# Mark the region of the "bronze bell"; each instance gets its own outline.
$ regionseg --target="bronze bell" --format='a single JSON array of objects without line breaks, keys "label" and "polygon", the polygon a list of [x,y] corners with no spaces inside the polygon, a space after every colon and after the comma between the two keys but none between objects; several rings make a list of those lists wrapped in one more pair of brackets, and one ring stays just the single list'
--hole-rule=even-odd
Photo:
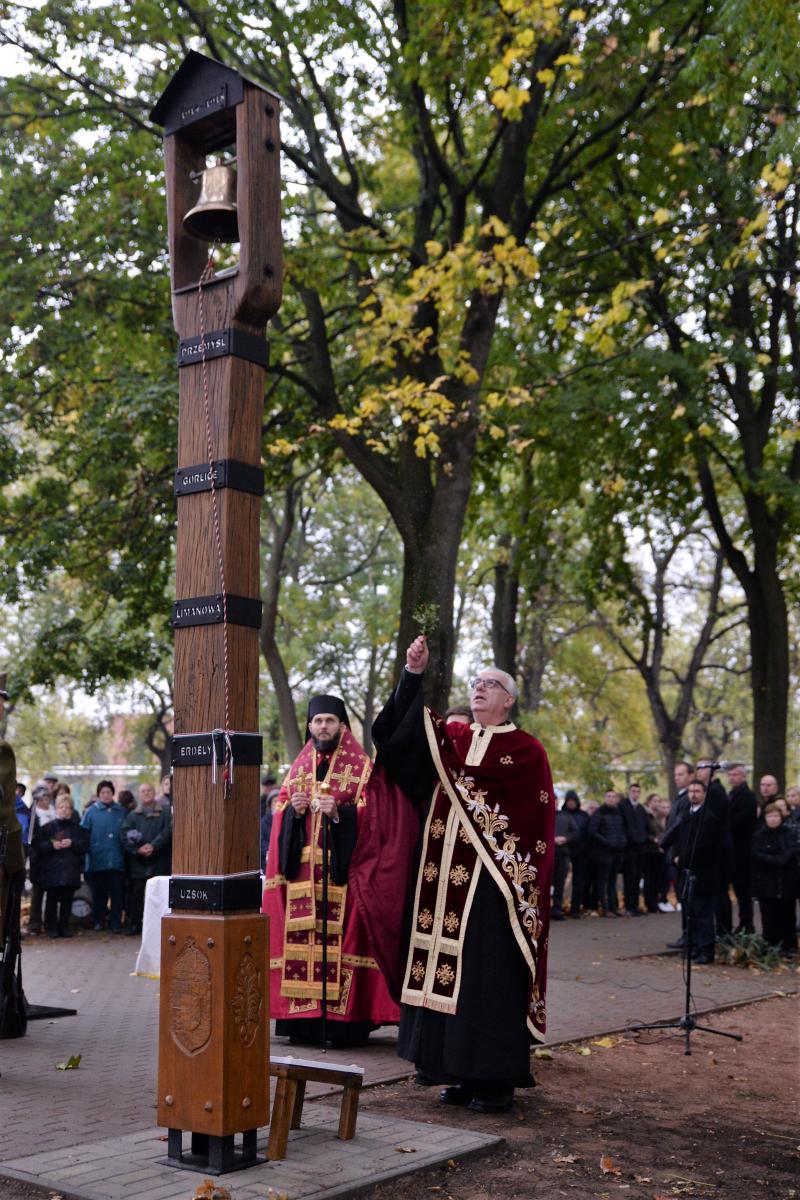
[{"label": "bronze bell", "polygon": [[192,236],[205,241],[235,242],[239,240],[236,198],[237,178],[235,169],[228,165],[218,165],[202,171],[199,201],[183,218],[184,229]]}]

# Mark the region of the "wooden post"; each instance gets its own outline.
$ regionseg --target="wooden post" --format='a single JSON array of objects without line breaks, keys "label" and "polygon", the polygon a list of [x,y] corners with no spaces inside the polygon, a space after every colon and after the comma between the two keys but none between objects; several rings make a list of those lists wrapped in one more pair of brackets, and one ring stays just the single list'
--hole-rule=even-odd
[{"label": "wooden post", "polygon": [[[281,268],[278,99],[215,60],[190,52],[151,114],[164,127],[168,221],[174,320],[179,340],[179,407],[175,631],[175,735],[173,739],[173,876],[170,883],[171,914],[162,923],[157,1121],[169,1128],[168,1161],[216,1174],[255,1162],[255,1130],[269,1121],[268,920],[260,914],[259,840],[261,739],[258,734],[258,631],[260,624],[259,517],[264,478],[260,465],[266,343],[263,326],[280,304]],[[182,218],[195,205],[207,155],[221,150],[236,157],[236,203],[240,242],[239,267],[202,278],[209,247],[185,231]],[[191,1132],[191,1154],[182,1150],[182,1132]]]}]

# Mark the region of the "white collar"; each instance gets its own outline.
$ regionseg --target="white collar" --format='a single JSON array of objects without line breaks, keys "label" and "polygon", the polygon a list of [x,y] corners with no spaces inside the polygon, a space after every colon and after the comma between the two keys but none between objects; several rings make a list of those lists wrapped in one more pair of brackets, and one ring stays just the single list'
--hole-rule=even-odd
[{"label": "white collar", "polygon": [[504,733],[512,732],[517,728],[513,722],[509,721],[498,725],[483,725],[478,722],[474,722],[469,726],[473,732]]}]

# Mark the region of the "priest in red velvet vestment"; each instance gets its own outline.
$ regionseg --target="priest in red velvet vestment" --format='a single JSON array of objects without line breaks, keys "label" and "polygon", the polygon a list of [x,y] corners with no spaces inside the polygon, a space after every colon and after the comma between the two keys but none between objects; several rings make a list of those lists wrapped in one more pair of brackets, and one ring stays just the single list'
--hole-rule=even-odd
[{"label": "priest in red velvet vestment", "polygon": [[374,952],[401,1007],[398,1053],[416,1064],[418,1082],[445,1084],[441,1101],[486,1113],[506,1111],[513,1102],[514,1088],[531,1086],[530,1041],[544,1038],[546,965],[554,839],[555,799],[547,756],[541,744],[508,720],[517,693],[513,678],[495,667],[481,670],[471,685],[472,723],[448,723],[423,704],[421,683],[429,652],[422,636],[409,647],[406,666],[397,689],[372,729],[380,753],[370,784],[370,808],[351,867],[351,889],[369,927]]},{"label": "priest in red velvet vestment", "polygon": [[340,1047],[364,1044],[372,1030],[383,1024],[398,1022],[399,1012],[371,950],[364,922],[348,894],[349,865],[368,804],[367,784],[373,763],[351,733],[344,703],[338,696],[318,695],[310,700],[308,716],[309,739],[289,771],[277,799],[271,831],[262,911],[270,915],[270,1003],[278,1034],[289,1035],[292,1043],[320,1043],[321,1035],[323,917],[322,906],[322,822],[328,820],[329,870],[327,928],[327,1041]]}]

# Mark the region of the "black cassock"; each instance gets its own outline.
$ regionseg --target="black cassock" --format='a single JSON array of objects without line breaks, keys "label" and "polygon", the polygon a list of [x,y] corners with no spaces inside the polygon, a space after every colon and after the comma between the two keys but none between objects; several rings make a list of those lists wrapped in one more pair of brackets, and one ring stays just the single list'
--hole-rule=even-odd
[{"label": "black cassock", "polygon": [[[463,946],[462,979],[456,1012],[452,1015],[402,1004],[398,1044],[398,1055],[415,1063],[417,1069],[441,1083],[479,1082],[512,1088],[531,1086],[530,1039],[526,1024],[530,975],[508,921],[507,903],[486,871],[480,872]],[[384,770],[420,809],[424,826],[437,777],[425,733],[421,677],[404,670],[399,685],[373,726],[373,735]],[[422,846],[422,832],[415,853],[412,878],[416,878]],[[406,933],[410,925],[412,895],[407,898]]]}]

